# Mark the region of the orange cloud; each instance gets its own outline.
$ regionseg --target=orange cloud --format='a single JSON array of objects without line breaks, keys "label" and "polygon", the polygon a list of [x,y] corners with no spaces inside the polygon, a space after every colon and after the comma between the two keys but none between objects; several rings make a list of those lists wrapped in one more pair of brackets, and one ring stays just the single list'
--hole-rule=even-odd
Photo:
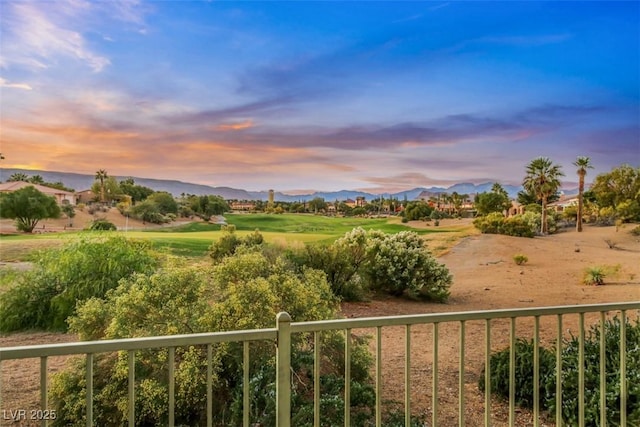
[{"label": "orange cloud", "polygon": [[235,123],[230,123],[217,125],[215,128],[216,131],[224,131],[222,132],[231,131],[236,131],[248,129],[254,127],[254,124],[252,120],[246,120],[246,121]]}]

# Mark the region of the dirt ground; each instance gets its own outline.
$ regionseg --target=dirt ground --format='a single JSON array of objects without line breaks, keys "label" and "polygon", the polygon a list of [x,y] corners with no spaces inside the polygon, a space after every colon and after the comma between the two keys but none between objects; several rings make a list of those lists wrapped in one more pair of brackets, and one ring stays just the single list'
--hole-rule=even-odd
[{"label": "dirt ground", "polygon": [[[439,260],[447,265],[455,279],[448,304],[436,304],[388,298],[359,303],[345,303],[341,309],[346,317],[363,317],[516,308],[632,301],[640,301],[640,239],[629,232],[633,226],[628,225],[616,231],[615,227],[595,227],[587,225],[581,234],[571,230],[548,236],[531,239],[466,233],[450,250],[440,250]],[[438,426],[457,426],[458,397],[459,324],[442,324],[439,328],[439,387]],[[433,375],[432,325],[411,327],[411,404],[413,413],[424,415],[430,426]],[[484,360],[484,322],[467,322],[465,353],[465,425],[474,426],[483,425],[484,409],[484,395],[478,390],[477,383]],[[2,409],[34,409],[38,407],[39,360],[2,362]],[[382,354],[383,402],[403,402],[404,391],[405,327],[382,328]],[[71,335],[44,333],[22,333],[0,337],[0,347],[72,341],[76,338]],[[605,278],[605,286],[586,286],[581,282],[585,267],[619,265],[618,274]],[[494,320],[492,324],[492,350],[498,350],[507,346],[509,334],[508,320]],[[503,402],[494,399],[490,410],[493,425],[502,426],[508,424],[508,409]],[[541,319],[541,338],[544,343],[553,344],[556,332],[555,317]],[[532,318],[517,321],[517,336],[532,337]],[[564,316],[563,325],[565,332],[577,333],[578,316]],[[533,425],[530,411],[518,409],[516,413],[518,426]],[[444,248],[443,241],[451,243],[452,235],[444,234],[430,237],[433,248]],[[65,358],[50,358],[49,373],[59,371],[65,364]],[[515,254],[525,254],[529,261],[520,267],[512,259]],[[373,331],[355,330],[356,335],[371,335]],[[440,227],[454,226],[454,220],[441,222]],[[597,318],[587,315],[586,324],[594,323]],[[543,419],[542,425],[553,426],[552,422]]]}]

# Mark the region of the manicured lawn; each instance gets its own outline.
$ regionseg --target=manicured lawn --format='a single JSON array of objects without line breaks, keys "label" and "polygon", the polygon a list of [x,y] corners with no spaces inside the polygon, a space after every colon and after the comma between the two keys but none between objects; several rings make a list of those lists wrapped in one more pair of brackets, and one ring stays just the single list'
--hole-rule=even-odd
[{"label": "manicured lawn", "polygon": [[[258,214],[229,214],[224,216],[228,223],[235,225],[239,237],[259,229],[267,242],[295,244],[295,242],[310,243],[308,242],[330,243],[354,228],[375,229],[390,233],[410,230],[421,234],[451,232],[444,227],[437,230],[417,229],[409,227],[401,223],[399,218],[341,218],[327,217],[308,214],[284,214],[280,215]],[[149,239],[162,248],[166,248],[173,254],[190,257],[197,257],[205,255],[210,245],[222,234],[220,225],[197,222],[174,227],[159,228],[146,231],[127,231],[126,235],[133,238]],[[33,250],[59,245],[66,239],[71,238],[81,233],[48,233],[40,235],[13,235],[0,237],[0,260],[7,261],[25,260]]]}]

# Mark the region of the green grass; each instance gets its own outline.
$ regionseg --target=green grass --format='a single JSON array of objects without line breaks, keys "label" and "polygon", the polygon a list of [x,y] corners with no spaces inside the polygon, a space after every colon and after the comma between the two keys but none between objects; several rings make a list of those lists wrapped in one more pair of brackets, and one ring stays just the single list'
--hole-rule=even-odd
[{"label": "green grass", "polygon": [[[327,244],[332,242],[354,228],[359,227],[366,229],[378,229],[388,233],[396,233],[402,231],[413,231],[419,234],[436,233],[444,233],[455,231],[442,228],[437,230],[415,229],[400,223],[399,218],[340,218],[320,216],[308,214],[286,214],[280,215],[258,214],[225,214],[228,223],[235,225],[238,235],[242,236],[259,229],[266,241],[272,243],[286,243],[290,244],[315,242]],[[197,222],[179,226],[160,228],[142,231],[129,231],[125,234],[130,237],[150,240],[160,248],[166,249],[172,254],[188,257],[198,257],[206,255],[209,247],[222,234],[220,225]],[[59,245],[66,240],[80,233],[48,233],[44,235],[23,235],[1,236],[0,241],[0,261],[29,260],[29,254],[35,250]]]}]

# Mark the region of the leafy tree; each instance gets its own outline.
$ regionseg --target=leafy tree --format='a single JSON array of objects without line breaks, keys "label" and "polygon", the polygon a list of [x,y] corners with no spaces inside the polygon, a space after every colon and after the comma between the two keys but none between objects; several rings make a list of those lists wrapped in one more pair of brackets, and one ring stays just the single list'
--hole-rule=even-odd
[{"label": "leafy tree", "polygon": [[100,200],[103,204],[105,201],[105,180],[106,180],[108,176],[107,171],[103,169],[99,169],[96,173],[95,178],[99,182],[100,194]]},{"label": "leafy tree", "polygon": [[29,178],[28,181],[29,182],[33,184],[43,185],[46,183],[41,175],[34,175]]},{"label": "leafy tree", "polygon": [[640,220],[640,168],[634,168],[629,165],[623,165],[613,169],[609,172],[596,176],[590,190],[600,208],[613,208],[618,215],[624,220]]},{"label": "leafy tree", "polygon": [[578,232],[582,232],[583,210],[584,202],[583,204],[584,185],[585,177],[587,173],[587,169],[593,169],[591,162],[589,157],[579,156],[573,164],[573,165],[577,167],[577,173],[579,177],[579,182],[578,205],[577,216],[576,229]]},{"label": "leafy tree", "polygon": [[92,185],[91,189],[94,194],[100,194],[100,201],[104,203],[105,202],[110,202],[118,199],[122,197],[122,193],[118,181],[113,177],[106,177],[101,181],[97,181]]},{"label": "leafy tree", "polygon": [[421,201],[412,201],[407,203],[404,213],[405,217],[409,220],[417,220],[427,218],[432,214],[433,208],[425,202]]},{"label": "leafy tree", "polygon": [[475,200],[475,205],[477,210],[480,215],[487,215],[490,213],[497,212],[502,213],[510,208],[511,204],[508,194],[499,183],[494,183],[491,192],[488,193],[484,192],[476,195]]},{"label": "leafy tree", "polygon": [[146,200],[150,202],[156,204],[159,212],[163,215],[171,213],[176,214],[178,213],[178,204],[170,193],[162,191],[163,192],[156,192],[151,195]]},{"label": "leafy tree", "polygon": [[10,182],[14,182],[21,181],[28,182],[29,176],[23,173],[15,173],[11,175],[7,181]]},{"label": "leafy tree", "polygon": [[46,195],[32,186],[28,186],[14,192],[4,194],[0,195],[0,217],[15,219],[17,230],[31,233],[40,220],[48,218],[58,218],[60,215],[60,208],[54,198]]},{"label": "leafy tree", "polygon": [[541,233],[546,235],[548,231],[547,220],[547,206],[550,195],[556,194],[561,184],[559,178],[565,175],[561,170],[561,166],[555,165],[549,158],[543,157],[539,157],[534,159],[527,165],[525,178],[523,180],[523,185],[528,192],[536,195],[537,200],[541,201],[542,207]]},{"label": "leafy tree", "polygon": [[69,204],[64,204],[61,209],[62,211],[69,220],[69,226],[73,226],[73,219],[76,215],[75,210],[73,205]]},{"label": "leafy tree", "polygon": [[310,211],[312,211],[316,213],[320,211],[326,210],[327,206],[327,204],[324,199],[325,198],[316,197],[315,198],[309,201],[308,203],[308,207]]},{"label": "leafy tree", "polygon": [[133,217],[143,221],[157,224],[161,224],[166,222],[166,218],[160,211],[158,204],[151,200],[147,199],[139,203],[132,207],[129,212]]},{"label": "leafy tree", "polygon": [[133,178],[127,178],[119,182],[120,192],[130,196],[133,204],[144,200],[148,197],[154,193],[154,190],[146,186],[136,185]]}]

